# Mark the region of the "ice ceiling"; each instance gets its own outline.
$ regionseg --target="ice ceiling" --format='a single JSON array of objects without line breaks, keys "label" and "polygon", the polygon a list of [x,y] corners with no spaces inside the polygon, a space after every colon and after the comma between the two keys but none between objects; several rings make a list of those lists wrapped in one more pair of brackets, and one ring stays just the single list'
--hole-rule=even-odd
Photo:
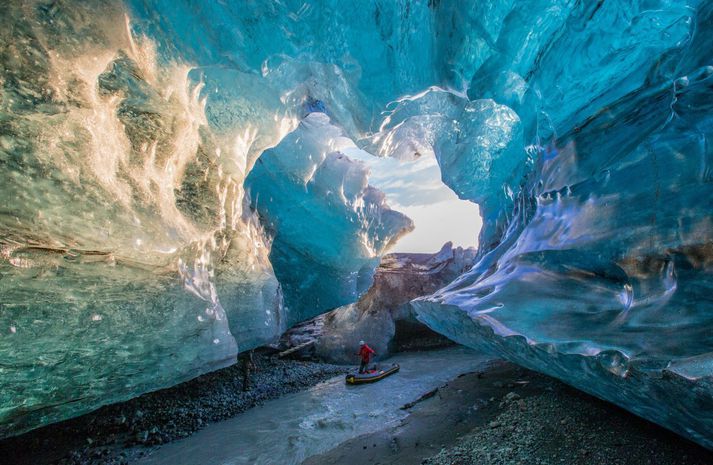
[{"label": "ice ceiling", "polygon": [[10,435],[189,378],[233,362],[236,352],[265,343],[296,322],[357,299],[369,286],[378,258],[413,226],[410,219],[389,206],[382,191],[369,184],[369,167],[347,155],[355,146],[373,155],[407,163],[435,158],[444,181],[459,198],[477,203],[483,218],[478,265],[447,287],[416,302],[421,320],[461,343],[490,350],[524,365],[555,376],[711,447],[713,440],[712,170],[713,1],[444,0],[190,2],[186,1],[66,2],[13,0],[0,6],[0,187],[4,201],[0,215],[0,435]]}]

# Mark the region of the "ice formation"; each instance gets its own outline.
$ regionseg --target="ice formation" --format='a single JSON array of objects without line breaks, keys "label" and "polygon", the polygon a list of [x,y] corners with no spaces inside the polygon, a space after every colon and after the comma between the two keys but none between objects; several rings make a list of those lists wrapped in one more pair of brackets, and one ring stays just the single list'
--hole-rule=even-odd
[{"label": "ice formation", "polygon": [[713,2],[701,0],[596,1],[533,0],[489,2],[452,0],[191,2],[180,0],[129,0],[125,3],[26,1],[5,1],[0,18],[0,187],[5,203],[0,218],[0,435],[12,434],[169,384],[232,361],[236,351],[268,341],[296,321],[356,299],[366,289],[381,252],[410,225],[368,185],[366,168],[338,152],[350,140],[375,155],[404,159],[436,157],[445,182],[461,197],[479,203],[484,220],[477,266],[444,289],[415,303],[421,319],[439,332],[468,345],[489,348],[523,365],[549,373],[706,445],[713,446],[713,306],[711,302],[711,133],[713,129]]},{"label": "ice formation", "polygon": [[[711,207],[713,154],[708,137],[713,135],[713,59],[712,55],[713,5],[709,2],[594,2],[576,5],[565,1],[540,10],[525,8],[519,1],[493,37],[493,49],[474,73],[467,95],[490,98],[516,111],[524,132],[525,175],[514,183],[503,182],[504,190],[479,191],[480,187],[444,171],[444,179],[465,196],[481,200],[492,227],[483,231],[480,263],[440,292],[415,302],[419,317],[433,328],[466,345],[487,348],[525,366],[550,374],[684,435],[708,447],[713,447],[713,308],[711,297],[713,262]],[[476,149],[458,158],[458,164],[482,163]],[[503,138],[498,129],[493,140],[477,142],[481,147]]]},{"label": "ice formation", "polygon": [[346,142],[339,128],[330,124],[329,117],[321,112],[312,112],[304,118],[297,129],[284,138],[276,148],[266,150],[258,160],[245,182],[253,203],[273,237],[270,258],[283,291],[288,326],[357,300],[372,284],[374,272],[384,251],[403,234],[412,228],[411,220],[387,207],[383,193],[368,185],[367,166],[351,160],[337,149]]},{"label": "ice formation", "polygon": [[[4,205],[0,218],[0,436],[13,434],[175,383],[235,361],[236,353],[271,341],[296,321],[357,299],[369,287],[371,274],[386,246],[411,226],[408,219],[388,208],[379,192],[368,186],[366,169],[334,153],[303,153],[305,163],[312,156],[324,157],[307,168],[315,177],[282,193],[292,202],[303,187],[304,208],[315,208],[313,219],[328,218],[336,221],[322,241],[305,242],[322,229],[306,230],[302,239],[280,235],[299,218],[282,216],[266,225],[277,230],[266,232],[244,195],[244,178],[265,149],[272,147],[253,176],[257,210],[267,215],[271,186],[258,178],[278,154],[299,165],[289,146],[314,121],[330,118],[323,114],[302,119],[310,101],[340,120],[345,128],[351,113],[332,103],[338,97],[349,107],[347,83],[336,66],[287,56],[271,46],[288,44],[263,33],[265,50],[240,35],[251,34],[251,18],[272,11],[277,21],[288,15],[263,1],[252,10],[226,11],[218,4],[194,13],[190,2],[136,2],[108,7],[102,2],[17,1],[3,5],[0,62],[0,177]],[[323,304],[311,307],[296,301],[297,285],[288,270],[288,251],[299,249],[304,263],[298,276],[315,298],[304,302]],[[212,23],[216,35],[207,34],[197,25]],[[339,290],[327,287],[343,280]]]}]

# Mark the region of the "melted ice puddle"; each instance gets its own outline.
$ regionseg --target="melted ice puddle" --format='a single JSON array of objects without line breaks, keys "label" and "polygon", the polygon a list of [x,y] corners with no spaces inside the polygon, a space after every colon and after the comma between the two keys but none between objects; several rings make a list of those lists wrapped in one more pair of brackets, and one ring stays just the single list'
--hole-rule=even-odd
[{"label": "melted ice puddle", "polygon": [[289,465],[298,464],[310,456],[326,451],[351,438],[380,429],[403,418],[408,414],[399,408],[462,373],[473,371],[491,358],[462,346],[443,350],[400,354],[382,364],[400,363],[400,372],[374,384],[358,386],[346,386],[343,376],[338,376],[304,391],[284,396],[249,410],[229,420],[212,424],[189,437],[160,447],[151,454],[135,463],[143,465],[236,465],[240,464],[271,465]]}]

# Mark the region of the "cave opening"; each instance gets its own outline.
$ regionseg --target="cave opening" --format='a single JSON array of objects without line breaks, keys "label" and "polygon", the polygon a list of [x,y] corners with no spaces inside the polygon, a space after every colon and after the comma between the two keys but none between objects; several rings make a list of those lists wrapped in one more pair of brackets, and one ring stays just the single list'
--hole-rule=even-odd
[{"label": "cave opening", "polygon": [[350,158],[365,163],[370,169],[369,183],[384,193],[390,207],[408,216],[414,222],[414,230],[399,239],[389,253],[435,253],[447,242],[451,242],[453,246],[466,248],[478,246],[478,236],[483,224],[478,205],[470,201],[461,199],[442,181],[440,168],[436,159],[432,154],[422,155],[414,159],[403,160],[389,157],[376,157],[356,147],[352,147],[342,150]]}]

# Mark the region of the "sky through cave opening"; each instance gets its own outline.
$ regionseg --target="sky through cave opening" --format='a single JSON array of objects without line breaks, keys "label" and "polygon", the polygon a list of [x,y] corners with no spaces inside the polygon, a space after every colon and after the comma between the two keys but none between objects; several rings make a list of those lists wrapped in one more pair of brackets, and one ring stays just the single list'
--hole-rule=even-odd
[{"label": "sky through cave opening", "polygon": [[389,252],[410,253],[433,253],[439,250],[444,243],[451,241],[454,246],[469,247],[477,247],[482,221],[478,205],[472,202],[460,199],[441,179],[440,168],[434,156],[425,155],[415,160],[401,160],[389,157],[376,157],[356,147],[343,149],[344,154],[350,158],[365,163],[370,169],[369,183],[385,193],[389,206],[412,219],[415,229],[401,238]]}]

